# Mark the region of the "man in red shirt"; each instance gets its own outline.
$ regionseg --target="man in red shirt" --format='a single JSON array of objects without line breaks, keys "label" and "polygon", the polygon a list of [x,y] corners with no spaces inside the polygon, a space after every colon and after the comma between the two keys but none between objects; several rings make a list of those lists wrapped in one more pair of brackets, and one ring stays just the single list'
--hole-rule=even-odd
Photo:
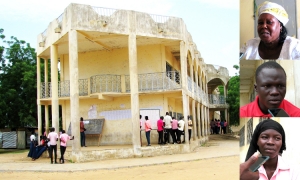
[{"label": "man in red shirt", "polygon": [[240,108],[240,117],[271,117],[271,114],[269,114],[268,109],[275,108],[281,108],[287,112],[290,117],[300,117],[300,109],[284,99],[286,92],[286,74],[283,68],[277,63],[273,61],[269,61],[264,63],[257,68],[255,76],[256,80],[256,84],[254,84],[254,88],[258,95],[256,97],[254,101]]}]

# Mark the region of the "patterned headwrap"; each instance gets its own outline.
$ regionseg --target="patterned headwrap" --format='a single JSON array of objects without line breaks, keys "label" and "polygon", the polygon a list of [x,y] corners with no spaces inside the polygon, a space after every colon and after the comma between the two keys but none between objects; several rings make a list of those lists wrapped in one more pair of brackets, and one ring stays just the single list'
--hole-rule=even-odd
[{"label": "patterned headwrap", "polygon": [[264,13],[268,13],[274,16],[275,17],[285,26],[289,20],[288,17],[288,15],[284,8],[280,5],[272,2],[266,1],[265,2],[260,5],[259,5],[257,13],[258,13],[258,17],[259,16]]},{"label": "patterned headwrap", "polygon": [[281,134],[282,138],[282,145],[279,151],[280,154],[282,154],[284,149],[285,150],[286,150],[285,135],[285,133],[283,127],[277,122],[271,119],[269,119],[261,122],[257,125],[252,136],[252,137],[245,161],[247,161],[255,152],[259,151],[259,148],[257,144],[258,139],[261,133],[269,129],[272,129],[276,131]]}]

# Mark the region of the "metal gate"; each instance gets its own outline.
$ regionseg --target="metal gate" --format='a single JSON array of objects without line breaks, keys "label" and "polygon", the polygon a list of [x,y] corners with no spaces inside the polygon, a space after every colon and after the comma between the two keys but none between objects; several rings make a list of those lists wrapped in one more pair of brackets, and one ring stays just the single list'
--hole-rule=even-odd
[{"label": "metal gate", "polygon": [[16,131],[11,131],[13,132],[2,132],[2,139],[3,141],[2,148],[16,148],[17,146],[17,135]]}]

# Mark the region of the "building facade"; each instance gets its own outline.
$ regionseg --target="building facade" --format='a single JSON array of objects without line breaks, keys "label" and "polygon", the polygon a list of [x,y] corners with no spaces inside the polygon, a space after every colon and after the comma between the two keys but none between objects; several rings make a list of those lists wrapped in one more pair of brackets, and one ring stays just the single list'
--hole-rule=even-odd
[{"label": "building facade", "polygon": [[[141,155],[140,134],[140,122],[139,115],[149,116],[154,130],[156,129],[156,121],[168,111],[178,119],[182,115],[187,128],[187,115],[191,116],[193,123],[192,143],[183,145],[183,152],[189,152],[191,148],[208,139],[210,113],[213,117],[214,111],[225,110],[229,107],[225,102],[226,95],[218,95],[215,91],[218,85],[223,85],[226,93],[227,84],[229,79],[228,69],[206,64],[181,18],[155,15],[140,12],[94,7],[88,5],[70,4],[65,10],[63,14],[50,23],[47,29],[38,36],[37,59],[38,115],[39,133],[42,133],[42,119],[45,119],[46,132],[49,127],[49,113],[51,113],[52,125],[58,133],[59,127],[59,117],[62,117],[62,128],[67,130],[71,122],[72,133],[75,137],[72,147],[73,158],[74,162],[80,155],[80,143],[79,122],[80,117],[87,119],[95,119],[104,118],[105,122],[100,145],[112,145],[131,144],[135,155]],[[151,137],[153,143],[157,142],[157,133],[152,130]],[[86,145],[95,145],[96,141],[91,138]],[[45,110],[45,117],[42,117],[42,106]],[[48,77],[48,64],[50,64],[50,77]],[[44,80],[41,79],[41,72],[44,72]],[[189,141],[186,135],[184,140]],[[43,63],[44,69],[40,69]],[[51,112],[48,111],[51,105]]]}]

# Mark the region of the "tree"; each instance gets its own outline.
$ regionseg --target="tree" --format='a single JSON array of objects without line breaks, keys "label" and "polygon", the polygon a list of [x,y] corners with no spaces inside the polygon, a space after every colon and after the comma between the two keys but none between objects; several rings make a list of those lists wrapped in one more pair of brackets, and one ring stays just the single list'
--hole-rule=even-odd
[{"label": "tree", "polygon": [[6,48],[3,46],[0,47],[0,62],[0,115],[1,119],[0,123],[0,127],[9,127],[36,126],[37,119],[36,96],[37,98],[36,85],[36,56],[35,49],[30,47],[30,44],[25,42],[24,40],[19,40],[15,37],[12,36],[9,41],[5,41],[5,37],[3,34],[4,30],[0,28],[0,36],[4,44],[6,43],[9,46]]},{"label": "tree", "polygon": [[[239,90],[240,82],[240,78],[238,74],[236,72],[235,76],[231,77],[229,81],[228,88],[227,98],[226,101],[229,105],[229,111],[230,125],[239,125],[239,117],[240,99],[240,94]],[[239,69],[239,66],[237,65],[232,66],[237,70]]]}]

